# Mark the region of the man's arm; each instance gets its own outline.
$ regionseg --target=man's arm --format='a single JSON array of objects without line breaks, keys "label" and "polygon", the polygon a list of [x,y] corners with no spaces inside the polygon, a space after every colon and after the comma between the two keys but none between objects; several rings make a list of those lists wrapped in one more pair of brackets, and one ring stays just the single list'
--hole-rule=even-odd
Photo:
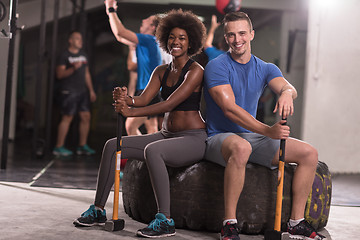
[{"label": "man's arm", "polygon": [[215,31],[219,25],[221,24],[217,22],[217,18],[216,15],[212,15],[211,24],[210,28],[208,32],[206,42],[205,40],[204,47],[205,49],[213,46],[212,44],[213,42]]},{"label": "man's arm", "polygon": [[137,64],[138,63],[134,62],[134,57],[136,60],[135,51],[135,47],[131,45],[129,45],[129,51],[127,61],[127,65],[129,72],[129,78],[128,91],[128,95],[133,97],[135,95],[137,80],[138,75],[136,69],[137,71]]},{"label": "man's arm", "polygon": [[289,132],[288,126],[282,126],[281,124],[286,121],[281,121],[275,124],[271,127],[257,120],[250,114],[245,110],[236,104],[234,94],[232,89],[230,85],[226,84],[227,85],[219,85],[211,88],[209,91],[210,94],[213,99],[222,110],[225,116],[235,123],[253,132],[276,139],[288,138]]},{"label": "man's arm", "polygon": [[66,68],[66,65],[58,65],[56,68],[56,77],[59,79],[65,78],[71,76],[69,75],[75,74],[73,73],[82,66],[82,62],[76,62],[72,64],[72,67]]},{"label": "man's arm", "polygon": [[274,113],[278,111],[280,116],[284,118],[286,118],[294,113],[294,109],[293,100],[297,97],[297,93],[296,89],[284,78],[283,77],[279,77],[272,79],[269,83],[269,85],[270,89],[280,96],[276,104],[274,111],[273,110]]},{"label": "man's arm", "polygon": [[88,89],[90,94],[90,98],[91,102],[95,102],[96,100],[96,96],[95,91],[94,91],[92,82],[90,72],[88,67],[87,65],[85,72],[85,79],[86,85]]},{"label": "man's arm", "polygon": [[117,4],[115,0],[107,0],[105,1],[106,11],[107,15],[108,13],[111,29],[114,35],[119,42],[122,42],[123,38],[135,44],[138,44],[138,39],[135,33],[132,31],[128,29],[123,25],[116,12],[110,12],[108,11],[110,7],[113,7],[116,11],[117,7]]}]

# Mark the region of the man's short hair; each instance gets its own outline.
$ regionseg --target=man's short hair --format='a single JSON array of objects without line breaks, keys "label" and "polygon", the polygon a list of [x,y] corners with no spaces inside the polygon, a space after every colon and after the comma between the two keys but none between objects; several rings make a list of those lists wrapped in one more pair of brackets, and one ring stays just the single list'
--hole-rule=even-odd
[{"label": "man's short hair", "polygon": [[243,20],[246,20],[248,22],[251,31],[253,30],[253,26],[251,20],[247,14],[243,12],[231,12],[229,13],[228,13],[224,16],[223,23],[224,24],[228,22]]}]

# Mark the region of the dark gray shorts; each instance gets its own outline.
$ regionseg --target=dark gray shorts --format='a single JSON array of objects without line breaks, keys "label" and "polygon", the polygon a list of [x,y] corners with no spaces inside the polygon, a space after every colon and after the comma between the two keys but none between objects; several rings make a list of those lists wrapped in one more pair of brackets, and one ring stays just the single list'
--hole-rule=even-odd
[{"label": "dark gray shorts", "polygon": [[249,162],[254,163],[270,168],[276,168],[277,166],[272,166],[272,160],[279,149],[280,145],[280,140],[276,139],[272,139],[268,137],[255,133],[221,133],[207,138],[206,143],[206,148],[205,159],[212,162],[216,163],[225,167],[226,163],[222,155],[221,150],[222,144],[224,140],[228,137],[233,135],[237,135],[245,139],[250,143],[252,148],[252,152],[249,158]]},{"label": "dark gray shorts", "polygon": [[74,115],[79,112],[90,112],[90,96],[88,91],[80,92],[61,91],[61,110],[62,114],[70,115]]}]

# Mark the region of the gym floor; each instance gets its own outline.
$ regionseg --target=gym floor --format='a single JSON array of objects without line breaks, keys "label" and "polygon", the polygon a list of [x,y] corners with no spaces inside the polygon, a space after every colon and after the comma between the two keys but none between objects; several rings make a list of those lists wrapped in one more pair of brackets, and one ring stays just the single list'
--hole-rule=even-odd
[{"label": "gym floor", "polygon": [[[97,154],[93,156],[76,156],[65,158],[56,158],[50,155],[39,159],[31,158],[30,144],[25,141],[29,139],[25,137],[9,144],[9,155],[7,163],[7,170],[0,170],[0,207],[2,214],[0,215],[1,233],[0,239],[94,239],[137,239],[135,233],[137,229],[145,227],[145,224],[135,221],[128,217],[120,205],[119,210],[119,218],[125,219],[125,229],[118,232],[106,232],[103,227],[77,228],[73,226],[72,221],[88,208],[93,202],[96,184],[97,172],[101,154],[101,150],[105,140],[100,138],[92,138],[91,147],[96,146]],[[332,204],[328,224],[321,232],[328,239],[340,240],[347,239],[359,239],[360,219],[360,174],[333,174],[332,179],[333,188],[332,195]],[[177,229],[177,234],[170,239],[218,239],[218,233],[202,232]],[[113,196],[112,191],[107,204],[107,217],[111,220]],[[241,235],[241,240],[252,239],[263,239],[263,235]]]}]

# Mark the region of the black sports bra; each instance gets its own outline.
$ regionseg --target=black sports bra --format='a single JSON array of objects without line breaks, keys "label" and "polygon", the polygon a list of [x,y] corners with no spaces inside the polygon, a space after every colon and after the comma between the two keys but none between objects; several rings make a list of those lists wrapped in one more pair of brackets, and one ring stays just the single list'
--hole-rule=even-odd
[{"label": "black sports bra", "polygon": [[[182,83],[184,81],[184,77],[187,72],[188,72],[189,68],[194,61],[195,60],[189,59],[183,68],[177,82],[174,86],[170,87],[166,85],[167,78],[170,71],[172,62],[169,64],[165,72],[161,82],[162,89],[161,91],[161,95],[162,99],[166,100]],[[176,107],[175,107],[174,111],[196,111],[200,110],[200,108],[201,92],[193,92],[191,95]]]}]

